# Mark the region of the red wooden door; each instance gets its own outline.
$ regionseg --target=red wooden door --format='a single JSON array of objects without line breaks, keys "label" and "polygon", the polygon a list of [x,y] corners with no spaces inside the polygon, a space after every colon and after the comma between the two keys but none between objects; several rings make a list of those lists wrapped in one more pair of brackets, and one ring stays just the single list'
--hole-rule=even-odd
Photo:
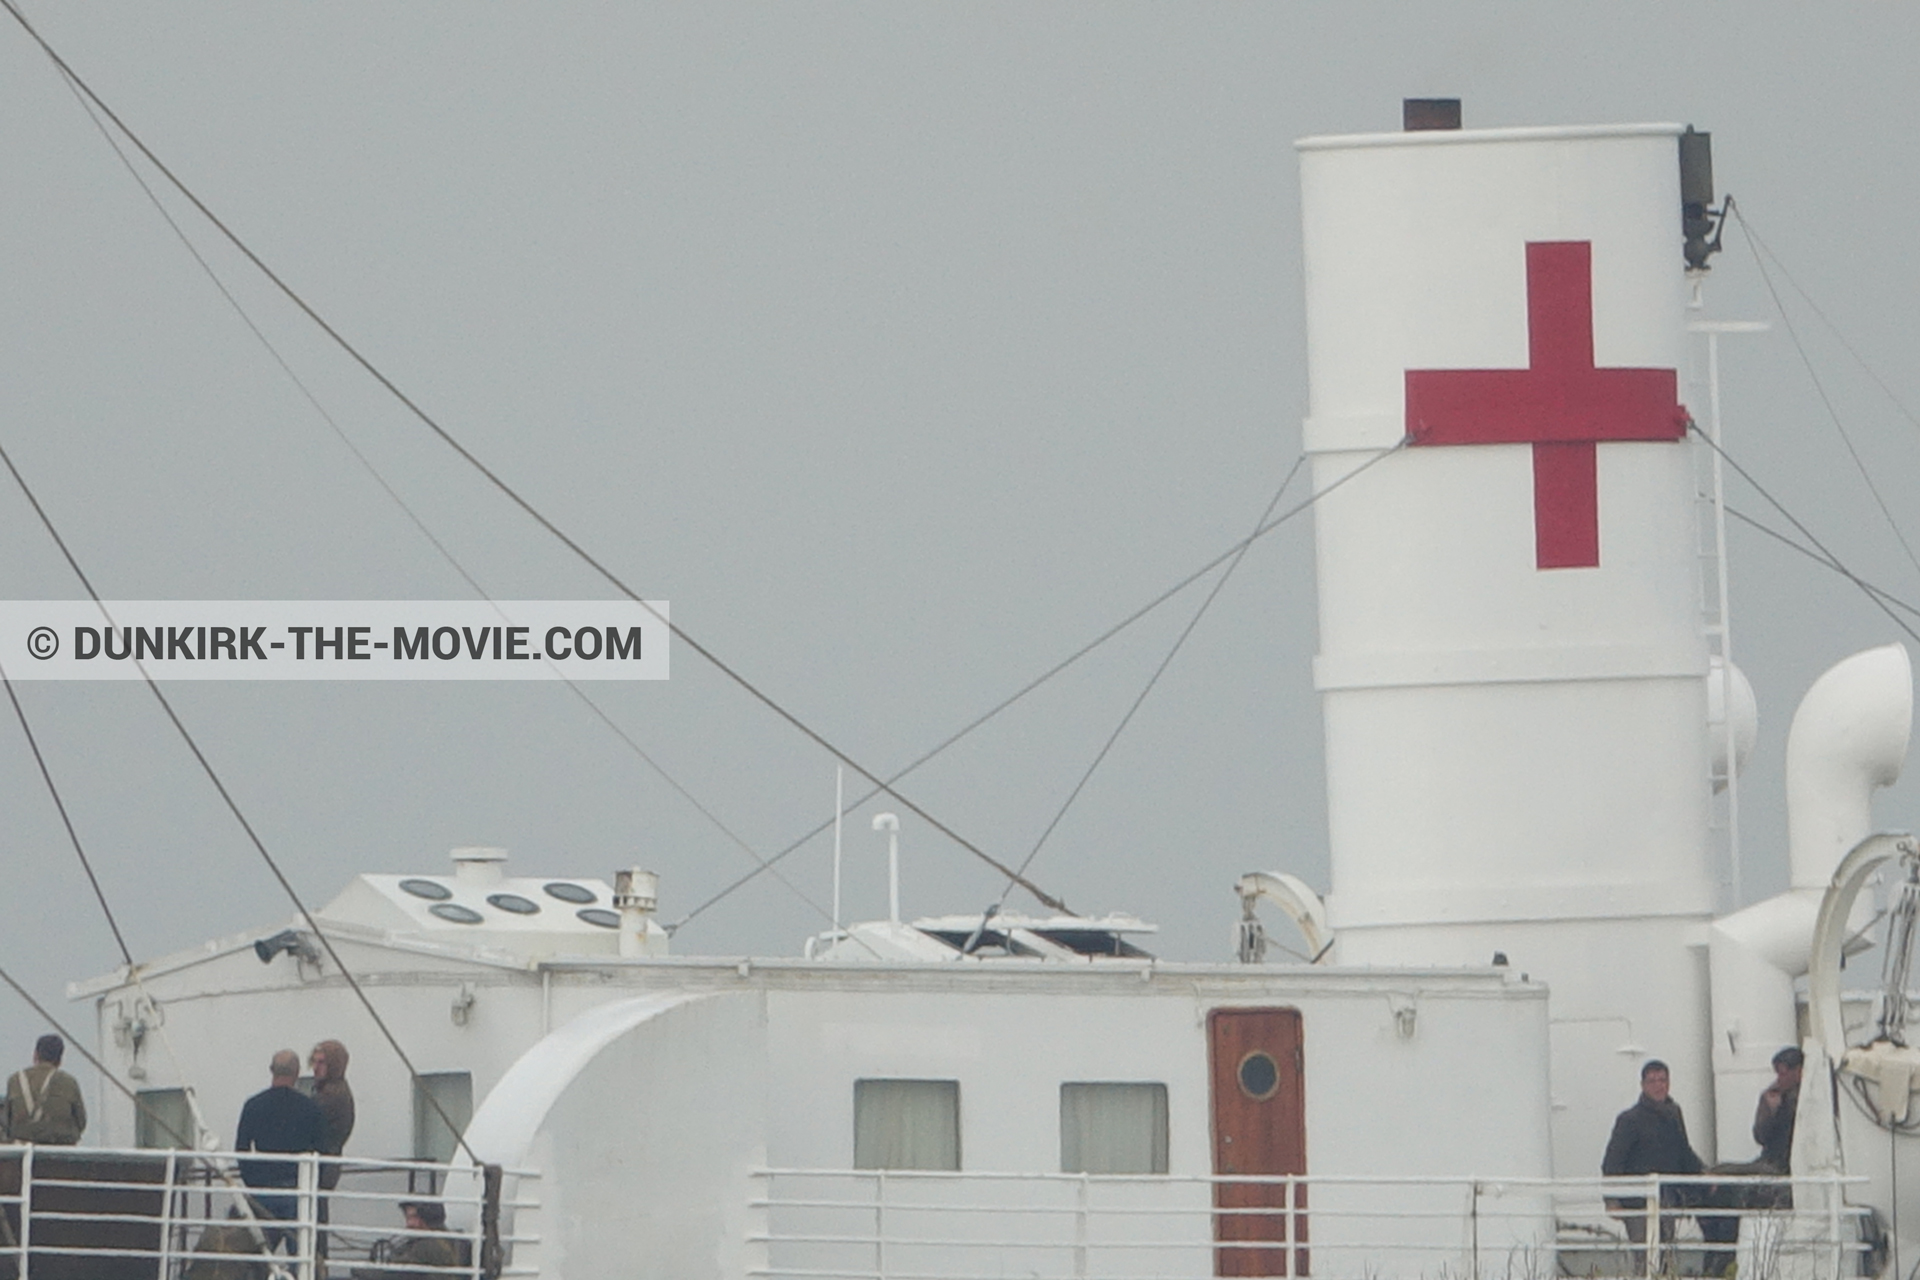
[{"label": "red wooden door", "polygon": [[[1301,1014],[1293,1009],[1215,1009],[1208,1017],[1214,1173],[1221,1176],[1302,1174],[1306,1173]],[[1215,1240],[1281,1242],[1276,1246],[1215,1249],[1217,1276],[1307,1276],[1308,1250],[1297,1246],[1289,1269],[1286,1245],[1289,1215],[1292,1220],[1292,1242],[1301,1247],[1307,1239],[1306,1187],[1296,1186],[1292,1214],[1235,1213],[1215,1215]],[[1219,1209],[1287,1208],[1285,1184],[1216,1183],[1214,1202]]]}]

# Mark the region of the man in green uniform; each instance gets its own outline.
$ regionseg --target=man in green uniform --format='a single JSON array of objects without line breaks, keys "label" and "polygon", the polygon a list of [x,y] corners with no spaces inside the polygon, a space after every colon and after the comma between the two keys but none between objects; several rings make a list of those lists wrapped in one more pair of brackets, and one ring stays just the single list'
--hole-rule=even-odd
[{"label": "man in green uniform", "polygon": [[86,1127],[86,1113],[80,1090],[72,1076],[60,1069],[65,1043],[59,1035],[47,1034],[37,1040],[32,1066],[13,1074],[8,1081],[4,1115],[6,1135],[10,1141],[54,1145],[76,1145]]},{"label": "man in green uniform", "polygon": [[353,1270],[354,1280],[434,1280],[449,1273],[438,1270],[407,1270],[409,1266],[424,1268],[455,1268],[465,1265],[459,1241],[445,1234],[446,1224],[445,1205],[435,1201],[401,1202],[406,1228],[410,1234],[394,1242],[383,1260],[379,1260],[378,1245],[375,1254],[377,1265]]}]

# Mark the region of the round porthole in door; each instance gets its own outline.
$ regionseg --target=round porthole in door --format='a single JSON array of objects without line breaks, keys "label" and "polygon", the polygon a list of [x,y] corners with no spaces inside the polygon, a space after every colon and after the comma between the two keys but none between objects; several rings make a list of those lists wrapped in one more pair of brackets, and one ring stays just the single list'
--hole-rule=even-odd
[{"label": "round porthole in door", "polygon": [[1263,1100],[1272,1096],[1277,1089],[1279,1081],[1278,1067],[1273,1057],[1265,1052],[1256,1050],[1245,1055],[1240,1062],[1237,1074],[1240,1086],[1247,1095],[1256,1100]]}]

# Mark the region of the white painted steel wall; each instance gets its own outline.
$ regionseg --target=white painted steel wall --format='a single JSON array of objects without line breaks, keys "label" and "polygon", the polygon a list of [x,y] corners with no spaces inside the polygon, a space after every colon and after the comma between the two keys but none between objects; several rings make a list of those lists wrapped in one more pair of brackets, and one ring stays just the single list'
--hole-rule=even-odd
[{"label": "white painted steel wall", "polygon": [[[1710,748],[1689,444],[1663,441],[1598,444],[1599,566],[1540,570],[1535,561],[1533,454],[1526,444],[1406,448],[1321,501],[1316,510],[1321,649],[1315,668],[1325,713],[1333,892],[1328,902],[1341,964],[1486,964],[1496,950],[1551,988],[1556,1022],[1555,1161],[1561,1175],[1596,1171],[1613,1113],[1632,1103],[1639,1057],[1666,1058],[1703,1156],[1713,1139],[1703,928],[1713,905],[1707,828]],[[1322,491],[1403,437],[1408,369],[1524,369],[1529,365],[1528,242],[1591,242],[1594,352],[1597,366],[1679,369],[1685,330],[1675,125],[1612,128],[1443,132],[1314,139],[1301,142],[1311,398],[1305,438]]]},{"label": "white painted steel wall", "polygon": [[[1258,969],[1220,979],[1204,974],[1097,982],[1091,974],[1033,975],[1019,989],[984,991],[993,975],[955,983],[900,982],[896,991],[812,988],[769,993],[767,1050],[780,1067],[771,1082],[768,1159],[782,1167],[852,1166],[853,1080],[864,1077],[955,1079],[960,1084],[963,1164],[973,1169],[1059,1171],[1059,1084],[1074,1081],[1152,1081],[1168,1085],[1170,1173],[1211,1172],[1211,1128],[1205,1017],[1213,1008],[1293,1008],[1302,1011],[1308,1168],[1318,1174],[1428,1174],[1547,1169],[1544,1015],[1538,991],[1479,976],[1394,974],[1360,975]],[[1395,1009],[1415,1009],[1413,1036],[1398,1034]]]},{"label": "white painted steel wall", "polygon": [[538,1245],[516,1249],[514,1265],[534,1268],[542,1280],[730,1280],[746,1276],[764,1257],[748,1195],[752,1172],[765,1163],[766,1054],[763,1003],[757,992],[626,996],[584,1014],[534,1046],[503,1078],[477,1113],[467,1136],[481,1160],[540,1169],[539,1208],[516,1215],[514,1234],[539,1237]]},{"label": "white painted steel wall", "polygon": [[[165,1007],[165,1038],[150,1032],[137,1058],[115,1038],[114,1025],[138,994],[127,987],[106,993],[93,1010],[104,1060],[136,1090],[194,1085],[204,1116],[223,1146],[231,1146],[244,1099],[269,1085],[267,1065],[274,1051],[287,1047],[304,1056],[320,1039],[339,1039],[349,1047],[357,1117],[347,1156],[405,1159],[412,1156],[412,1098],[408,1074],[338,974],[309,971],[304,979],[289,956],[263,967],[244,943],[182,969],[151,976],[145,989]],[[543,1032],[538,976],[445,957],[411,954],[336,936],[335,943],[422,1073],[466,1071],[473,1075],[475,1104]],[[135,1133],[132,1106],[102,1081],[89,1099],[91,1144],[132,1146]],[[474,998],[463,1025],[454,1021],[451,1009],[464,990]],[[269,927],[247,937],[264,937],[276,931]]]}]

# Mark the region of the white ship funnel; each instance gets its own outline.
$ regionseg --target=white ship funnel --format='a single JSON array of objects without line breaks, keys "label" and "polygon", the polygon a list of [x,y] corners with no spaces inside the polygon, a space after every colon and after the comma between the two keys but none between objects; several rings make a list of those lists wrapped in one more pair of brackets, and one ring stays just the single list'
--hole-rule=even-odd
[{"label": "white ship funnel", "polygon": [[1699,598],[1692,460],[1677,376],[1685,355],[1685,270],[1677,124],[1570,128],[1420,131],[1304,140],[1301,149],[1310,396],[1304,439],[1313,464],[1321,641],[1314,674],[1324,706],[1332,882],[1328,913],[1340,964],[1486,965],[1496,951],[1552,987],[1555,1168],[1586,1174],[1596,1169],[1613,1114],[1635,1098],[1640,1057],[1663,1057],[1698,1132],[1710,1113],[1702,929],[1714,908],[1708,824],[1712,777],[1707,648]]}]

